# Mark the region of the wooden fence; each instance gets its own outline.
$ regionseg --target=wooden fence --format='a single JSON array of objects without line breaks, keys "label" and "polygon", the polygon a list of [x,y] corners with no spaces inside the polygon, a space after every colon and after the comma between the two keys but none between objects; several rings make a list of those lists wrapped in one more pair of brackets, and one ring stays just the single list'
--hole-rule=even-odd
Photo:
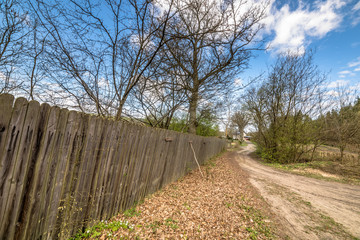
[{"label": "wooden fence", "polygon": [[140,126],[127,123],[108,120],[86,114],[59,108],[20,98],[14,102],[14,97],[4,93],[0,98],[0,239],[65,239],[97,221],[108,218],[130,207],[136,202],[170,182],[177,179],[196,166],[189,142],[193,144],[197,157],[200,163],[222,151],[226,142],[216,138],[208,138]]}]

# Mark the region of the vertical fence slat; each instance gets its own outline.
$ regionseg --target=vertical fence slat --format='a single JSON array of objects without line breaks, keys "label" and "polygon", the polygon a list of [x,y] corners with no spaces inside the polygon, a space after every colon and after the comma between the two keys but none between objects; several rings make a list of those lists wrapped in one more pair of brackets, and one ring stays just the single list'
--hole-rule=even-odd
[{"label": "vertical fence slat", "polygon": [[99,159],[96,168],[96,173],[94,177],[94,180],[92,184],[92,189],[90,193],[92,198],[89,204],[90,208],[88,208],[88,218],[95,221],[96,219],[97,213],[99,210],[99,206],[100,202],[103,198],[107,198],[105,191],[106,185],[104,181],[105,176],[109,175],[112,169],[110,169],[110,162],[108,156],[111,152],[110,146],[111,146],[113,130],[114,123],[113,121],[105,122],[104,129],[103,127],[104,136],[102,140],[101,149],[101,155],[99,155]]},{"label": "vertical fence slat", "polygon": [[139,177],[139,186],[137,199],[141,201],[142,200],[143,200],[146,194],[149,176],[151,172],[152,167],[154,150],[156,146],[154,141],[155,139],[155,130],[150,128],[148,128],[148,132],[146,138],[146,148],[144,152],[144,161],[143,168],[142,172]]},{"label": "vertical fence slat", "polygon": [[[89,201],[91,198],[90,194],[91,188],[91,184],[96,173],[96,169],[97,165],[98,155],[101,154],[101,132],[103,125],[103,119],[95,117],[90,117],[89,126],[90,133],[87,138],[86,148],[82,157],[81,161],[82,167],[80,168],[79,177],[77,185],[77,189],[75,201],[77,208],[74,208],[73,216],[77,229],[82,229],[86,224],[85,219]],[[74,229],[74,233],[78,230]]]},{"label": "vertical fence slat", "polygon": [[45,134],[47,128],[47,124],[50,111],[50,106],[46,104],[42,104],[40,108],[39,115],[39,120],[37,124],[36,135],[36,142],[32,149],[31,160],[31,170],[30,172],[31,176],[29,176],[28,183],[29,184],[24,209],[22,216],[22,224],[17,235],[19,239],[30,239],[29,235],[32,236],[33,232],[36,228],[38,222],[34,220],[34,216],[38,213],[36,208],[40,202],[39,195],[40,187],[38,186],[38,182],[41,181],[43,176],[39,174],[40,167],[44,162],[40,162],[40,155],[44,144]]},{"label": "vertical fence slat", "polygon": [[132,135],[133,140],[129,143],[131,143],[129,147],[130,149],[128,156],[128,169],[126,173],[124,185],[122,198],[121,201],[121,210],[124,210],[131,206],[130,200],[131,192],[131,182],[134,172],[137,160],[135,159],[136,155],[137,147],[139,143],[140,139],[141,129],[139,126],[135,125],[131,125],[132,131],[131,135]]},{"label": "vertical fence slat", "polygon": [[54,189],[50,209],[51,214],[48,220],[49,229],[49,233],[48,238],[53,239],[59,237],[61,224],[60,223],[63,217],[63,212],[66,207],[65,203],[67,194],[71,185],[69,182],[71,178],[72,171],[74,163],[73,158],[71,158],[72,154],[74,150],[76,140],[77,132],[79,125],[80,116],[77,112],[71,111],[73,112],[69,112],[63,136],[62,150],[57,161],[59,161],[58,171],[56,176]]},{"label": "vertical fence slat", "polygon": [[76,129],[78,124],[78,114],[75,112],[70,112],[65,111],[61,112],[60,121],[66,123],[63,127],[60,127],[61,131],[58,138],[58,144],[57,144],[59,151],[56,156],[53,157],[54,161],[57,161],[57,170],[54,177],[54,183],[52,188],[51,203],[49,206],[47,217],[47,221],[44,226],[49,229],[48,238],[53,239],[57,237],[59,233],[59,227],[57,224],[57,219],[61,216],[60,212],[64,206],[64,195],[66,183],[65,180],[69,178],[69,169],[71,162],[69,158],[73,145],[75,138]]},{"label": "vertical fence slat", "polygon": [[11,202],[13,202],[10,219],[10,226],[7,236],[13,239],[17,228],[22,224],[18,221],[23,209],[23,205],[25,200],[24,196],[26,193],[27,182],[27,178],[31,164],[31,160],[30,158],[32,147],[36,138],[35,130],[39,114],[39,110],[40,106],[38,102],[31,101],[28,105],[26,116],[23,126],[23,130],[21,135],[21,139],[19,143],[19,148],[16,157],[16,165],[13,172],[12,177],[12,187],[10,190],[9,198]]},{"label": "vertical fence slat", "polygon": [[[124,123],[117,123],[118,127],[117,128],[116,136],[115,151],[113,156],[112,161],[114,172],[112,177],[108,177],[109,187],[109,191],[111,192],[112,200],[112,201],[109,207],[111,213],[117,213],[119,208],[119,204],[122,186],[121,187],[122,173],[122,169],[124,162],[124,158],[122,158],[122,156],[123,152],[124,152],[127,128]],[[106,207],[104,201],[100,204],[101,208]]]},{"label": "vertical fence slat", "polygon": [[84,145],[87,138],[88,122],[89,116],[82,114],[76,114],[76,123],[73,130],[73,138],[74,138],[71,152],[69,153],[68,168],[66,176],[64,181],[67,185],[63,187],[61,206],[60,204],[60,210],[56,225],[58,227],[57,231],[60,239],[67,239],[72,235],[73,231],[77,229],[74,221],[73,214],[76,208],[75,196],[80,167],[81,157],[84,151]]},{"label": "vertical fence slat", "polygon": [[64,153],[65,156],[67,153],[68,146],[64,145],[66,144],[65,137],[67,124],[69,113],[68,109],[61,109],[59,115],[56,130],[54,142],[54,147],[48,160],[50,162],[51,162],[49,174],[49,182],[46,189],[45,199],[45,203],[46,208],[43,215],[44,221],[41,222],[45,225],[43,228],[47,230],[46,235],[48,240],[49,239],[54,229],[53,228],[54,221],[57,216],[57,212],[59,205],[62,186],[61,185],[62,179],[64,175],[66,164],[66,157],[65,159],[61,157]]},{"label": "vertical fence slat", "polygon": [[9,132],[5,141],[5,148],[7,149],[1,157],[2,168],[0,171],[0,219],[2,224],[0,226],[0,236],[7,236],[10,225],[10,216],[14,201],[14,192],[12,191],[14,183],[13,179],[13,174],[17,167],[19,167],[18,163],[18,159],[16,158],[20,145],[24,122],[26,114],[28,103],[25,98],[18,98],[15,102],[14,108],[12,112],[12,116],[9,128]]},{"label": "vertical fence slat", "polygon": [[[14,98],[12,95],[8,94],[0,94],[0,145],[0,169],[3,169],[3,164],[1,161],[1,156],[3,156],[5,149],[6,136],[9,131],[9,125],[12,113]],[[1,180],[1,175],[0,178]]]},{"label": "vertical fence slat", "polygon": [[42,157],[42,161],[46,163],[46,167],[42,169],[40,181],[45,181],[41,188],[40,192],[39,217],[39,223],[37,228],[36,235],[48,236],[49,230],[47,227],[47,222],[50,214],[49,210],[50,208],[54,185],[56,184],[55,180],[59,162],[57,161],[58,155],[61,151],[61,143],[65,126],[67,120],[68,112],[66,109],[61,109],[53,106],[50,113],[47,131],[48,133],[48,138],[45,144],[44,151]]}]

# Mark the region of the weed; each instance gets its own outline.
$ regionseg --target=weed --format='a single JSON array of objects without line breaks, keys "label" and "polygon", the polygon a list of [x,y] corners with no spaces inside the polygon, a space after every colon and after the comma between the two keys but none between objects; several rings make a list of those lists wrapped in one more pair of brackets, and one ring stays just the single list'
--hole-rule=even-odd
[{"label": "weed", "polygon": [[260,212],[251,206],[247,205],[238,205],[238,207],[239,207],[246,211],[248,218],[250,218],[254,224],[254,226],[252,227],[247,227],[246,229],[250,234],[250,238],[252,239],[256,239],[260,232],[261,233],[265,235],[268,239],[270,239],[274,238],[274,237],[270,228],[266,222],[265,223],[264,218]]},{"label": "weed", "polygon": [[233,205],[233,204],[226,202],[225,203],[225,204],[227,208],[231,208]]},{"label": "weed", "polygon": [[162,225],[161,222],[158,221],[154,221],[154,222],[148,225],[147,227],[151,228],[153,233],[156,233],[157,229]]},{"label": "weed", "polygon": [[247,146],[249,144],[245,141],[241,141],[243,142],[240,142],[240,146]]},{"label": "weed", "polygon": [[134,217],[135,216],[139,216],[141,212],[142,211],[136,211],[136,210],[135,206],[131,208],[124,211],[123,215],[128,218]]},{"label": "weed", "polygon": [[250,238],[254,240],[257,240],[258,232],[250,227],[247,227],[246,229],[250,234]]},{"label": "weed", "polygon": [[191,209],[190,205],[186,202],[183,204],[186,209],[190,210]]},{"label": "weed", "polygon": [[180,227],[176,224],[178,222],[170,218],[169,218],[165,220],[165,225],[172,228],[174,230],[178,228]]},{"label": "weed", "polygon": [[108,230],[109,232],[107,233],[108,237],[112,236],[112,233],[117,232],[120,228],[124,229],[133,230],[134,226],[127,221],[124,222],[120,221],[115,221],[111,222],[105,221],[103,220],[95,225],[86,229],[85,230],[84,232],[80,232],[77,234],[72,238],[69,239],[72,240],[77,240],[85,238],[96,238],[102,235],[103,230]]}]

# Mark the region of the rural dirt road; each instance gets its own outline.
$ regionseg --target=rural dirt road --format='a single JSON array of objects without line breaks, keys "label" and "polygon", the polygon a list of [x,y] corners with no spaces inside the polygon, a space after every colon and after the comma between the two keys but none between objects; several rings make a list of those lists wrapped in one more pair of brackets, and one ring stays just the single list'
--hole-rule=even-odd
[{"label": "rural dirt road", "polygon": [[261,164],[250,157],[249,153],[253,152],[255,148],[253,144],[250,144],[238,151],[237,161],[242,168],[248,172],[251,184],[257,188],[264,199],[269,203],[272,210],[279,218],[279,220],[285,229],[287,235],[292,239],[355,239],[360,238],[360,186],[354,186],[346,184],[315,179],[283,172]]}]

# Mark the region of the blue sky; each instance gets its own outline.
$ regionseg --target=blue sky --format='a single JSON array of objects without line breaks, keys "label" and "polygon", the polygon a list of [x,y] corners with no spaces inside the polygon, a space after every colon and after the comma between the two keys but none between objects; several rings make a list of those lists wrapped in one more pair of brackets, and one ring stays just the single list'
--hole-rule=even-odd
[{"label": "blue sky", "polygon": [[241,77],[245,80],[267,70],[267,66],[271,65],[275,58],[276,54],[284,51],[300,49],[301,50],[312,48],[316,51],[315,58],[315,62],[321,70],[328,73],[327,85],[330,92],[332,88],[347,86],[353,90],[360,90],[360,0],[342,0],[296,1],[292,0],[284,1],[271,0],[268,15],[264,22],[266,26],[262,36],[266,38],[266,45],[270,49],[265,52],[258,52],[257,57],[250,61],[250,68],[243,73]]}]

